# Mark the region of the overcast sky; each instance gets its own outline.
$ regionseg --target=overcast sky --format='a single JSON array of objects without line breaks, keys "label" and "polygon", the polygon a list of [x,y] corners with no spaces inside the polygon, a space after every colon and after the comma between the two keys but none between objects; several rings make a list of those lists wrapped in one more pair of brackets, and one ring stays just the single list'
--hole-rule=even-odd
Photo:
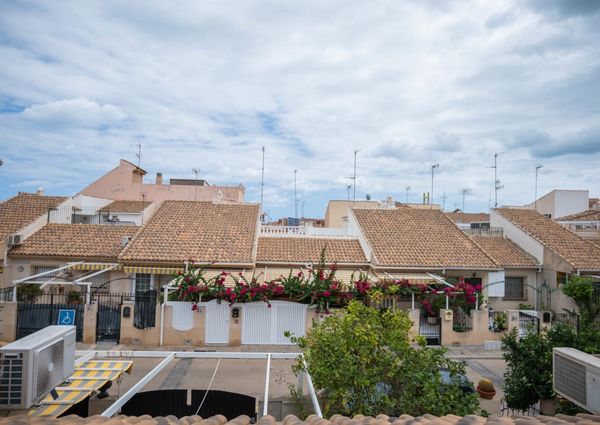
[{"label": "overcast sky", "polygon": [[490,200],[494,153],[504,153],[498,157],[499,204],[519,204],[533,201],[535,164],[543,164],[538,184],[540,195],[554,188],[590,190],[592,195],[600,196],[600,0],[488,1],[257,1],[191,1],[163,1],[94,1],[0,2],[0,159],[0,199],[42,186],[48,194],[73,194],[126,158],[135,163],[136,142],[142,143],[142,165],[151,181],[158,170],[168,177],[193,178],[192,168],[199,168],[201,177],[214,184],[245,184],[247,201],[259,201],[261,148],[266,147],[265,208],[273,218],[294,215],[294,169],[298,169],[298,197],[305,202],[305,216],[323,216],[327,199],[345,199],[353,165],[353,150],[358,149],[356,197],[381,199],[388,195],[405,202],[407,185],[411,202],[420,201],[422,193],[431,190],[431,164],[437,163],[433,201],[441,203],[444,192],[446,209],[461,208],[463,187],[472,190],[466,198],[466,211],[487,211]]}]

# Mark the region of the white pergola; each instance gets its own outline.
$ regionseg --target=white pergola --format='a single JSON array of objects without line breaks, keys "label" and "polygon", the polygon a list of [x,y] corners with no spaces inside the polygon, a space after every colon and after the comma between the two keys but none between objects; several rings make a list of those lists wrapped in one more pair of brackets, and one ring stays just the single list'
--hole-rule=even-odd
[{"label": "white pergola", "polygon": [[[49,285],[67,285],[86,286],[88,290],[86,292],[86,304],[89,304],[90,300],[90,296],[91,282],[87,281],[89,278],[94,277],[119,267],[119,263],[96,263],[81,261],[68,263],[64,266],[60,266],[50,270],[32,275],[19,279],[13,281],[13,302],[17,302],[17,287],[21,284],[38,284],[42,288]],[[56,276],[49,280],[35,280],[35,279],[53,274],[64,270],[68,270],[75,267],[81,267],[83,266],[90,267],[91,272],[73,280],[55,280]],[[96,271],[95,267],[102,267]]]},{"label": "white pergola", "polygon": [[[163,360],[136,383],[110,406],[100,414],[105,417],[111,417],[118,413],[122,407],[169,364],[175,359],[229,359],[266,360],[265,383],[262,415],[266,416],[268,412],[271,360],[294,360],[300,356],[306,368],[306,363],[302,353],[227,352],[164,351],[105,350],[104,350],[77,350],[76,355],[80,357],[76,360],[76,365],[94,359],[113,359],[158,358]],[[310,374],[302,371],[298,376],[297,387],[301,394],[303,390],[304,379],[306,379],[309,393],[315,413],[318,417],[322,418],[322,413]],[[206,391],[210,391],[212,380]],[[217,368],[212,377],[216,375]]]}]

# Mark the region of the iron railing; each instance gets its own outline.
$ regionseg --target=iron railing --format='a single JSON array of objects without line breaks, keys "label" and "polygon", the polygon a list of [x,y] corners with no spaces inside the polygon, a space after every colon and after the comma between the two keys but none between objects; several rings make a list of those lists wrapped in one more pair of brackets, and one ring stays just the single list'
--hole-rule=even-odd
[{"label": "iron railing", "polygon": [[503,236],[503,228],[499,227],[482,227],[478,228],[460,228],[465,234],[473,236],[501,237]]}]

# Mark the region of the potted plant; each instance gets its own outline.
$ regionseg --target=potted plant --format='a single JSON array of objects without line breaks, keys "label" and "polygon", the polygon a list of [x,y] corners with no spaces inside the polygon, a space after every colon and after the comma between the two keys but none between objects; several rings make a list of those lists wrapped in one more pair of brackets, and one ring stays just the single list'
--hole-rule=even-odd
[{"label": "potted plant", "polygon": [[421,301],[422,310],[427,318],[427,322],[433,325],[437,324],[439,320],[439,316],[441,308],[444,305],[445,299],[444,295],[439,293],[434,288],[429,294],[423,294],[423,297]]},{"label": "potted plant", "polygon": [[67,303],[70,304],[79,304],[81,300],[81,292],[72,290],[67,293]]}]

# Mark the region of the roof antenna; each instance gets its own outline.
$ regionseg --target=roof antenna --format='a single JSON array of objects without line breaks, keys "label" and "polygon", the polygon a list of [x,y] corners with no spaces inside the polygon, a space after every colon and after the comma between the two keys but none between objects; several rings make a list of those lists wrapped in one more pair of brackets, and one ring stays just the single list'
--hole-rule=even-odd
[{"label": "roof antenna", "polygon": [[261,183],[260,200],[261,210],[263,210],[264,212],[263,203],[264,183],[265,160],[265,148],[266,147],[262,146],[262,156],[261,177]]},{"label": "roof antenna", "polygon": [[135,154],[137,158],[137,167],[140,168],[141,160],[141,152],[142,146],[140,142],[138,142],[134,144],[130,144],[130,146],[137,146],[137,153]]}]

